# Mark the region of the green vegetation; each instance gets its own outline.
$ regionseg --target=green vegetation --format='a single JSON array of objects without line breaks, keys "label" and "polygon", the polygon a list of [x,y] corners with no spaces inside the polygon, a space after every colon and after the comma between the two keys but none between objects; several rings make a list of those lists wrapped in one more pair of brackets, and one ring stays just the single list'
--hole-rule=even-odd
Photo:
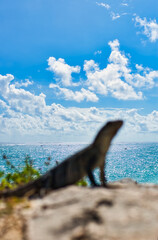
[{"label": "green vegetation", "polygon": [[[9,169],[10,169],[9,173],[5,173],[4,171],[0,171],[0,178],[1,180],[0,185],[0,189],[1,191],[5,189],[13,189],[19,186],[27,183],[38,178],[41,174],[40,169],[38,170],[33,167],[33,160],[28,156],[27,155],[24,162],[25,164],[24,166],[20,168],[16,168],[7,157],[4,153],[2,157],[6,163]],[[88,186],[88,184],[85,178],[82,179],[75,184],[78,186]],[[48,157],[44,164],[47,166],[51,164],[51,157]],[[57,166],[59,163],[57,160],[56,162]]]},{"label": "green vegetation", "polygon": [[78,186],[85,186],[83,187],[88,186],[88,184],[85,178],[84,178],[80,180],[75,184]]},{"label": "green vegetation", "polygon": [[33,162],[28,155],[25,159],[25,164],[23,168],[21,169],[17,169],[8,159],[6,155],[3,155],[3,159],[5,160],[7,165],[10,170],[6,175],[4,171],[0,171],[0,175],[1,181],[0,186],[0,190],[8,189],[12,189],[15,188],[20,185],[25,184],[33,180],[38,178],[40,176],[40,172],[33,167]]}]

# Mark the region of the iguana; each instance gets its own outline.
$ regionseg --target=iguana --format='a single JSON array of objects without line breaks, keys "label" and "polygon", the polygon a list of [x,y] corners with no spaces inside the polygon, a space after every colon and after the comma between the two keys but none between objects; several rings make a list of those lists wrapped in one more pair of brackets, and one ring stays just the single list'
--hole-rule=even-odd
[{"label": "iguana", "polygon": [[47,172],[36,180],[32,181],[25,185],[21,186],[14,190],[7,190],[0,192],[0,197],[6,198],[12,196],[21,197],[26,195],[30,196],[38,193],[39,194],[43,191],[44,193],[49,191],[52,189],[56,189],[70,185],[75,183],[84,177],[88,175],[89,178],[93,186],[97,186],[92,172],[96,167],[100,167],[100,179],[103,187],[107,185],[106,177],[104,173],[105,161],[105,157],[110,145],[112,139],[116,134],[122,125],[124,121],[119,120],[117,121],[113,121],[109,122],[101,128],[93,142],[93,143],[84,149],[71,156],[66,159],[60,164]]}]

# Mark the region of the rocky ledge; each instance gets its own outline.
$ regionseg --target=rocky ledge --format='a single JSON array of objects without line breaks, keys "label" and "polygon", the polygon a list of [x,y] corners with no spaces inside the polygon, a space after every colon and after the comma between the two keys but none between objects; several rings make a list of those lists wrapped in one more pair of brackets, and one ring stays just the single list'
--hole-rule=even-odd
[{"label": "rocky ledge", "polygon": [[63,240],[130,240],[158,240],[158,185],[137,184],[131,180],[123,180],[121,181],[109,184],[109,188],[93,188],[73,186],[54,191],[42,199],[38,199],[23,203],[17,204],[10,213],[5,212],[5,207],[3,202],[1,202],[0,209],[0,240],[57,240],[55,239]]}]

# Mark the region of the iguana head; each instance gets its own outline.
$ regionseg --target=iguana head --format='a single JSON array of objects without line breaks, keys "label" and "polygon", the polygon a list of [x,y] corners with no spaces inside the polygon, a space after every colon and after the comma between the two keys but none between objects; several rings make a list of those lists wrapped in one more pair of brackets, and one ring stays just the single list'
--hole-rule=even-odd
[{"label": "iguana head", "polygon": [[104,125],[98,133],[93,143],[95,146],[99,147],[102,152],[107,151],[110,145],[111,141],[123,124],[123,121],[122,120],[118,120],[116,121],[112,121],[106,122],[108,123]]}]

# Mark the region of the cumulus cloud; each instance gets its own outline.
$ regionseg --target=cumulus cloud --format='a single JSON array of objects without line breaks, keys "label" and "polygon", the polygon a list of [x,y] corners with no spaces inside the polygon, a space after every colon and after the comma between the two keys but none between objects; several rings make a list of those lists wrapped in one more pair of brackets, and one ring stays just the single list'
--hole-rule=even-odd
[{"label": "cumulus cloud", "polygon": [[113,41],[109,41],[109,45],[111,48],[111,53],[108,60],[109,62],[104,69],[100,69],[98,64],[93,60],[89,60],[84,62],[84,70],[86,73],[87,79],[86,83],[90,91],[107,96],[109,93],[115,98],[123,100],[139,100],[143,99],[143,94],[141,90],[137,92],[136,88],[151,88],[157,85],[154,80],[158,78],[158,71],[154,71],[148,68],[145,68],[141,65],[136,64],[137,71],[132,72],[129,66],[129,58],[119,49],[120,45],[119,41],[116,39]]},{"label": "cumulus cloud", "polygon": [[[139,110],[133,109],[110,109],[93,107],[87,108],[65,107],[59,104],[46,104],[46,95],[42,93],[38,95],[22,88],[27,86],[22,82],[18,84],[14,82],[14,76],[9,73],[4,76],[0,74],[0,137],[2,141],[21,142],[44,141],[48,142],[53,141],[78,141],[89,142],[94,137],[97,130],[108,120],[122,119],[126,122],[119,139],[126,141],[131,140],[145,139],[158,140],[158,111],[155,110],[148,114],[144,115],[140,114]],[[152,87],[156,86],[155,79],[158,78],[158,72],[137,64],[136,63],[134,71],[129,67],[129,59],[124,52],[120,51],[120,44],[118,40],[108,42],[111,50],[107,66],[101,69],[98,63],[93,60],[85,60],[83,67],[86,75],[86,79],[82,81],[80,86],[69,86],[69,88],[64,87],[63,81],[56,80],[56,84],[51,83],[49,87],[53,89],[61,97],[68,100],[73,100],[78,102],[85,101],[97,102],[100,95],[105,96],[109,95],[117,99],[126,100],[138,100],[143,99],[143,95],[140,89]]]},{"label": "cumulus cloud", "polygon": [[72,81],[72,73],[79,73],[80,71],[80,66],[71,66],[66,63],[64,59],[60,58],[57,61],[55,57],[49,57],[48,62],[49,67],[46,69],[52,71],[55,75],[56,76],[56,80],[60,82],[65,86],[70,86],[75,85]]},{"label": "cumulus cloud", "polygon": [[120,68],[118,65],[114,64],[108,64],[108,66],[102,70],[97,70],[93,72],[87,69],[87,64],[88,65],[89,65],[89,61],[85,61],[84,68],[88,70],[86,70],[87,80],[87,84],[89,88],[91,91],[95,91],[100,94],[105,95],[109,93],[114,97],[118,99],[127,100],[133,100],[142,99],[142,93],[140,92],[136,93],[132,87],[125,82],[121,80],[121,75]]},{"label": "cumulus cloud", "polygon": [[118,39],[116,39],[112,41],[108,41],[110,42],[108,43],[111,48],[112,51],[117,50],[118,50],[119,46],[120,48],[120,44],[118,40]]},{"label": "cumulus cloud", "polygon": [[15,87],[15,84],[11,84],[12,80],[14,80],[14,76],[10,74],[8,74],[4,76],[0,75],[0,94],[9,104],[9,105],[17,111],[22,111],[20,112],[26,113],[35,114],[33,113],[39,114],[42,112],[46,104],[45,102],[45,98],[46,96],[42,93],[38,96],[35,95],[30,92],[25,90],[21,88],[19,89]]},{"label": "cumulus cloud", "polygon": [[133,74],[128,78],[128,82],[132,85],[138,88],[152,88],[157,85],[154,80],[157,79],[158,79],[158,71],[153,71],[149,69],[144,68],[144,69],[140,71],[143,71],[142,75],[138,74],[140,73]]},{"label": "cumulus cloud", "polygon": [[80,91],[73,91],[69,89],[65,88],[62,88],[55,84],[50,84],[49,86],[50,88],[54,88],[58,90],[58,95],[62,97],[66,100],[68,100],[80,102],[84,100],[93,102],[97,102],[99,100],[97,96],[92,92],[83,88],[82,87]]},{"label": "cumulus cloud", "polygon": [[[108,120],[121,119],[125,120],[125,126],[122,131],[121,140],[128,141],[127,136],[130,136],[130,140],[137,139],[139,135],[142,140],[142,136],[151,137],[150,132],[156,141],[157,140],[158,132],[158,111],[155,110],[146,115],[139,114],[139,110],[133,109],[109,109],[92,107],[88,108],[64,107],[59,104],[55,104],[47,105],[45,101],[45,96],[42,92],[39,96],[32,93],[21,88],[18,90],[12,82],[14,79],[14,75],[8,74],[4,76],[0,75],[0,137],[2,141],[20,142],[47,141],[84,141],[84,142],[92,140],[97,130]],[[79,93],[64,90],[57,85],[51,86],[50,87],[59,89],[59,93],[63,91],[63,95],[72,98],[76,97],[79,102],[83,98],[90,101],[95,100],[97,101],[97,96],[90,91],[82,88]],[[121,97],[125,99],[125,94],[124,92],[125,86],[120,82],[119,78],[114,79],[114,83],[112,78],[111,82],[107,82],[107,91],[110,91],[114,95],[120,94],[117,98]],[[99,69],[99,66],[92,60],[85,63],[84,69],[92,75],[98,72],[104,75],[104,71]],[[117,51],[119,45],[117,41],[110,43],[113,51]],[[126,66],[126,61],[123,59],[120,64]],[[114,62],[113,56],[110,61]],[[123,92],[119,89],[123,87]],[[116,60],[115,65],[119,64]],[[144,71],[143,67],[139,70]],[[113,63],[110,62],[109,65]]]},{"label": "cumulus cloud", "polygon": [[[121,100],[141,100],[144,98],[142,90],[145,88],[152,88],[156,85],[155,81],[158,77],[158,71],[136,64],[134,71],[129,67],[130,63],[128,54],[127,56],[124,52],[120,51],[120,44],[118,39],[108,42],[111,49],[110,55],[108,59],[108,63],[106,67],[100,70],[99,64],[92,60],[93,59],[84,61],[83,69],[87,78],[86,80],[78,82],[78,84],[65,87],[65,82],[61,81],[60,82],[56,79],[56,83],[49,84],[49,87],[53,89],[54,93],[66,100],[71,100],[79,102],[86,100],[87,101],[95,102],[99,100],[99,95],[103,95],[106,96],[110,95],[115,98]],[[68,66],[65,62],[64,60],[64,65]],[[76,86],[78,89],[74,89]],[[63,74],[64,76],[64,69]],[[66,72],[67,75],[67,69]]]},{"label": "cumulus cloud", "polygon": [[17,88],[24,87],[28,87],[29,85],[33,85],[33,81],[28,80],[30,79],[25,79],[25,81],[15,82],[14,84]]},{"label": "cumulus cloud", "polygon": [[22,138],[24,142],[28,141],[31,142],[36,140],[41,141],[77,141],[90,142],[94,137],[96,133],[99,129],[105,122],[109,120],[122,119],[125,121],[124,127],[121,132],[119,136],[121,141],[128,141],[132,140],[145,139],[142,137],[149,137],[152,132],[152,136],[151,140],[158,140],[158,123],[158,111],[153,111],[146,115],[139,114],[139,110],[133,109],[109,109],[92,107],[90,108],[80,108],[72,107],[66,108],[59,104],[52,103],[54,104],[45,106],[45,110],[41,116],[36,115],[25,114],[21,112],[17,112],[9,107],[9,106],[5,108],[4,113],[0,113],[0,136],[2,140],[5,140],[5,137],[9,137],[10,141],[21,141]]},{"label": "cumulus cloud", "polygon": [[4,75],[6,76],[0,75],[0,93],[3,97],[4,96],[9,92],[9,86],[10,82],[14,79],[14,76],[10,74],[8,74]]},{"label": "cumulus cloud", "polygon": [[142,34],[146,35],[149,39],[152,42],[156,42],[158,39],[158,25],[156,21],[156,19],[147,21],[146,17],[145,19],[144,17],[143,19],[138,16],[135,16],[134,20],[136,24],[136,26],[140,27],[140,28],[142,27],[143,29]]},{"label": "cumulus cloud", "polygon": [[135,66],[138,71],[143,71],[144,69],[142,65],[136,64]]}]

